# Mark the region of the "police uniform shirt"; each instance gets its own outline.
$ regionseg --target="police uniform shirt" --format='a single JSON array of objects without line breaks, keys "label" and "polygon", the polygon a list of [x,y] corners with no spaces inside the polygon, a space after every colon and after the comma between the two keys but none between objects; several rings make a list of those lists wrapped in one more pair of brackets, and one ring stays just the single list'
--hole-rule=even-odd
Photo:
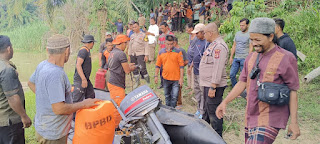
[{"label": "police uniform shirt", "polygon": [[128,55],[138,56],[143,55],[148,55],[148,42],[144,40],[145,36],[146,36],[145,33],[144,33],[140,31],[139,33],[135,33],[131,35],[129,44]]},{"label": "police uniform shirt", "polygon": [[219,87],[223,87],[227,85],[227,79],[226,66],[228,58],[228,55],[229,51],[226,44],[222,38],[218,37],[215,41],[212,42],[204,52],[201,60],[199,69],[200,73],[199,75],[200,79],[200,86],[211,87],[212,84],[216,84],[218,88]]}]

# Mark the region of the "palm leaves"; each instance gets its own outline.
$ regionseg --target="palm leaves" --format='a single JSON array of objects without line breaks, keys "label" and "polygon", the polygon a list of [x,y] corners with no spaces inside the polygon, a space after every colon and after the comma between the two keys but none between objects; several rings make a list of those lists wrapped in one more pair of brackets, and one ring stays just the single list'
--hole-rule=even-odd
[{"label": "palm leaves", "polygon": [[46,6],[47,14],[49,22],[49,25],[52,25],[52,23],[54,15],[55,8],[63,6],[66,2],[66,0],[46,0]]},{"label": "palm leaves", "polygon": [[32,2],[32,0],[21,0],[3,1],[4,0],[0,1],[0,16],[1,14],[0,23],[0,28],[11,28],[20,25],[24,24],[29,23],[35,19],[36,19],[36,13],[34,7],[35,7]]}]

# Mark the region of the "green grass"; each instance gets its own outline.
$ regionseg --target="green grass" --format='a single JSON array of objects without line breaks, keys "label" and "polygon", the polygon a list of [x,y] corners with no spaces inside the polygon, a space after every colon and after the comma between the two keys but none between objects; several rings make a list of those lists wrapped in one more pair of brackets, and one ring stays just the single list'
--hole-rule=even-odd
[{"label": "green grass", "polygon": [[[314,125],[310,131],[315,134],[320,133],[320,124],[317,122],[320,121],[320,96],[320,90],[318,86],[320,78],[316,78],[312,83],[308,84],[301,83],[300,91],[298,91],[299,101],[299,108],[298,112],[300,125],[303,127],[310,124]],[[244,113],[246,105],[246,101],[242,98],[239,98],[234,100],[228,105],[227,114],[224,119],[224,130],[225,135],[236,135],[238,138],[242,133],[241,131],[243,128]],[[188,86],[186,84],[187,80],[185,74],[184,81],[185,79],[184,85],[182,90],[183,98],[183,106],[182,110],[193,114],[196,110],[196,103],[190,99],[194,96],[187,94],[191,91],[184,89]],[[29,90],[25,91],[26,103],[26,107],[28,115],[33,119],[35,114],[35,95]],[[148,72],[151,77],[151,81],[150,85],[149,85],[160,98],[164,103],[163,89],[157,89],[158,85],[154,83],[153,77],[155,70],[154,64],[147,64],[147,68]],[[95,80],[94,79],[96,71],[99,69],[98,64],[97,50],[96,46],[92,52],[92,57],[93,63],[92,73],[90,79],[94,85]],[[26,129],[26,142],[30,144],[36,143],[34,133],[35,133],[33,125],[32,127]],[[180,46],[187,50],[188,34],[176,34],[179,38],[179,42]],[[71,83],[73,82],[74,65],[70,64],[68,69],[67,74]],[[131,80],[129,75],[127,75],[126,82],[127,87],[126,90],[127,94],[132,90],[131,85],[132,85]],[[231,87],[225,89],[224,98],[231,91]],[[73,62],[77,55],[72,55],[70,58]],[[141,85],[146,84],[144,80],[141,80]],[[229,65],[226,72],[229,73]],[[230,86],[230,81],[228,81],[228,85]],[[304,76],[300,75],[301,79]]]},{"label": "green grass", "polygon": [[22,26],[19,27],[14,29],[10,29],[6,31],[1,31],[0,34],[9,36],[14,49],[19,51],[26,52],[34,51],[41,52],[45,50],[44,47],[46,43],[45,41],[45,37],[44,37],[49,30],[49,27],[43,22],[39,21],[33,23]]},{"label": "green grass", "polygon": [[[25,90],[25,99],[27,115],[32,119],[32,123],[34,124],[34,119],[36,111],[35,95],[31,90],[27,90],[26,92]],[[28,128],[25,131],[25,135],[26,143],[29,144],[34,144],[36,143],[35,134],[35,130],[34,126],[32,126]]]}]

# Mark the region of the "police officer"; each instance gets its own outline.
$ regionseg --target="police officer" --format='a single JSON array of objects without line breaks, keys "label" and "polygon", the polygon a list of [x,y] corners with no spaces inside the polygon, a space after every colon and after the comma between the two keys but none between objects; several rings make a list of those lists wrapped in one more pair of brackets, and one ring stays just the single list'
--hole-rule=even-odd
[{"label": "police officer", "polygon": [[203,56],[200,62],[199,73],[200,82],[200,86],[203,87],[203,93],[205,102],[203,119],[207,121],[220,136],[222,136],[222,132],[223,126],[222,128],[223,120],[218,118],[215,114],[216,109],[221,102],[225,88],[227,84],[227,78],[226,67],[228,56],[228,48],[226,44],[222,38],[219,34],[217,25],[214,23],[210,23],[205,27],[204,32],[204,36],[207,41],[211,43],[205,51],[204,50]]},{"label": "police officer", "polygon": [[148,48],[148,42],[144,40],[145,36],[145,33],[141,32],[139,27],[139,23],[137,22],[136,21],[133,25],[133,29],[134,33],[130,38],[130,40],[128,54],[130,57],[130,59],[131,63],[135,63],[140,69],[140,73],[139,70],[137,69],[136,68],[133,72],[135,80],[134,86],[132,87],[137,88],[140,84],[140,77],[139,73],[147,82],[148,83],[150,83],[150,78],[147,71],[146,67],[146,63],[148,60],[148,53],[149,55]]}]

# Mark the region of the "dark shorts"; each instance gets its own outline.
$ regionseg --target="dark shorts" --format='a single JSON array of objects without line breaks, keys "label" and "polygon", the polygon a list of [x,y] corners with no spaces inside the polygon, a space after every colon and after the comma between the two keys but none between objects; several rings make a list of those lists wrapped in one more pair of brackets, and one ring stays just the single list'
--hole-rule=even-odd
[{"label": "dark shorts", "polygon": [[0,144],[25,144],[25,140],[24,133],[23,124],[21,121],[21,123],[10,125],[11,126],[0,127]]},{"label": "dark shorts", "polygon": [[74,82],[74,90],[72,94],[73,99],[73,103],[80,102],[84,100],[84,99],[91,98],[95,98],[95,94],[94,91],[93,86],[90,80],[88,80],[88,84],[87,88],[83,88],[82,89],[81,82]]}]

